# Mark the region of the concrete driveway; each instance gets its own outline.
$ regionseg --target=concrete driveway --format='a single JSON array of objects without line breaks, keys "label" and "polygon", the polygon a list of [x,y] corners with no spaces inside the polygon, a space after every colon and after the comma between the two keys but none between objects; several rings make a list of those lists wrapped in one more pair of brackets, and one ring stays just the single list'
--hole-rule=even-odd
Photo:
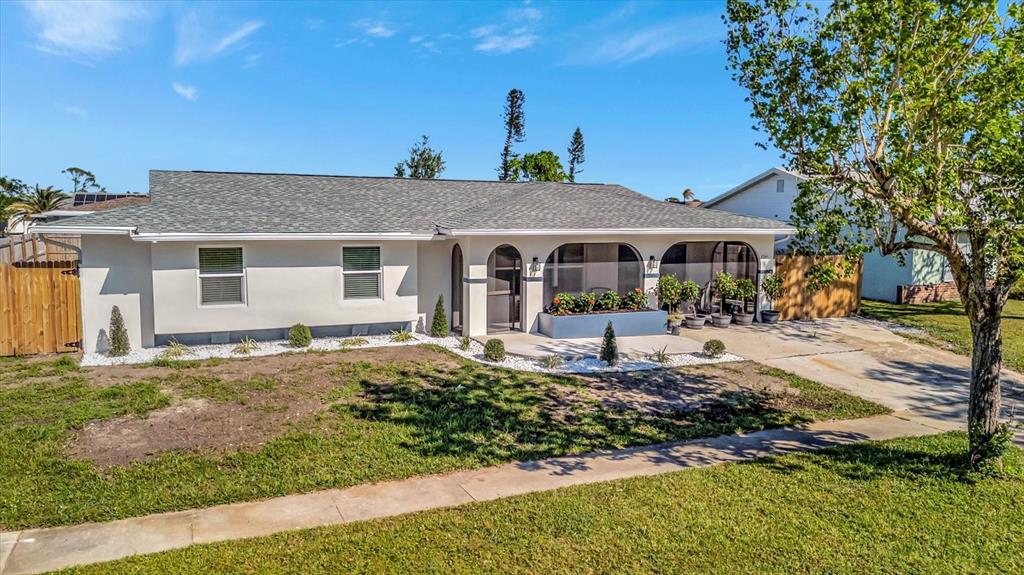
[{"label": "concrete driveway", "polygon": [[[710,326],[684,332],[686,337],[701,341],[716,338],[724,342],[728,351],[765,364],[780,368],[885,405],[897,411],[914,410],[914,415],[926,415],[944,421],[952,428],[965,429],[969,386],[970,358],[915,343],[872,322],[856,318],[837,318],[824,320],[717,329]],[[1004,416],[1024,423],[1024,377],[1004,369],[1003,384]]]}]

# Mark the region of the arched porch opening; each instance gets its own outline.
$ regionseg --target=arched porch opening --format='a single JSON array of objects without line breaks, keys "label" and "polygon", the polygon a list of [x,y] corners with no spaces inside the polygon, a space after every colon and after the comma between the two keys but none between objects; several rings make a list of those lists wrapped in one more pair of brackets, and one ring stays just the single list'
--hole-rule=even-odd
[{"label": "arched porch opening", "polygon": [[543,273],[543,294],[545,305],[549,304],[557,293],[566,292],[575,296],[585,292],[593,292],[599,296],[608,291],[616,291],[622,294],[634,289],[643,287],[643,263],[638,251],[631,245],[623,243],[571,243],[561,245],[550,253],[546,261]]},{"label": "arched porch opening", "polygon": [[522,259],[519,251],[513,246],[505,244],[497,247],[490,253],[487,263],[487,333],[496,333],[522,330]]},{"label": "arched porch opening", "polygon": [[451,314],[450,323],[451,327],[451,331],[457,334],[462,334],[463,271],[463,254],[460,246],[457,244],[453,246],[451,257],[451,303],[450,301]]},{"label": "arched porch opening", "polygon": [[[707,295],[708,288],[715,274],[721,271],[727,271],[737,279],[747,278],[757,284],[757,254],[748,243],[735,241],[705,241],[701,242],[680,242],[668,248],[662,258],[660,266],[660,275],[675,275],[680,281],[693,280],[705,291],[699,306],[707,309],[711,303]],[[728,300],[725,304],[740,305],[740,301]]]}]

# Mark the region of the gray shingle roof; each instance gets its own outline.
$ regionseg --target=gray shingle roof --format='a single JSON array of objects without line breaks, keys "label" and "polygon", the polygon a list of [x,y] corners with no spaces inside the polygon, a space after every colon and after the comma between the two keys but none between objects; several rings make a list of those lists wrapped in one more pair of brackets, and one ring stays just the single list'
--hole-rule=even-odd
[{"label": "gray shingle roof", "polygon": [[76,227],[130,226],[142,233],[372,233],[400,232],[434,234],[438,226],[465,231],[488,229],[528,230],[690,228],[785,229],[783,222],[658,201],[619,185],[451,180],[427,180],[362,177],[178,171],[150,171],[150,203],[75,217],[72,224]]}]

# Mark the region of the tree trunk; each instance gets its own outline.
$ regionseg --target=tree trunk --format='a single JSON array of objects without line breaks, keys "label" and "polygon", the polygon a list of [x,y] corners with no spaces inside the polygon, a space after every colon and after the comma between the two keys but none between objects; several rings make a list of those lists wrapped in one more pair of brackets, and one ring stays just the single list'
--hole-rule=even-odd
[{"label": "tree trunk", "polygon": [[977,320],[973,317],[971,322],[973,346],[968,421],[968,427],[970,442],[970,460],[972,465],[977,464],[983,456],[989,443],[998,429],[1001,401],[1000,381],[1001,355],[1000,310],[987,309]]}]

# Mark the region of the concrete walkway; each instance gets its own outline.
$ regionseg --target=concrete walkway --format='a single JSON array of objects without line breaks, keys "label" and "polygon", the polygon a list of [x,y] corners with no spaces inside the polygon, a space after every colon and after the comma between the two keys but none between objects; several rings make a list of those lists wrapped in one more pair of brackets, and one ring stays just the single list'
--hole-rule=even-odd
[{"label": "concrete walkway", "polygon": [[819,422],[804,426],[654,446],[507,464],[495,467],[367,485],[187,511],[159,514],[98,524],[87,524],[0,534],[0,574],[9,575],[37,573],[79,565],[107,561],[137,554],[152,553],[196,544],[269,535],[281,531],[345,523],[471,503],[589,483],[644,476],[865,441],[933,434],[959,426],[958,422],[935,421],[910,412],[855,420]]}]

